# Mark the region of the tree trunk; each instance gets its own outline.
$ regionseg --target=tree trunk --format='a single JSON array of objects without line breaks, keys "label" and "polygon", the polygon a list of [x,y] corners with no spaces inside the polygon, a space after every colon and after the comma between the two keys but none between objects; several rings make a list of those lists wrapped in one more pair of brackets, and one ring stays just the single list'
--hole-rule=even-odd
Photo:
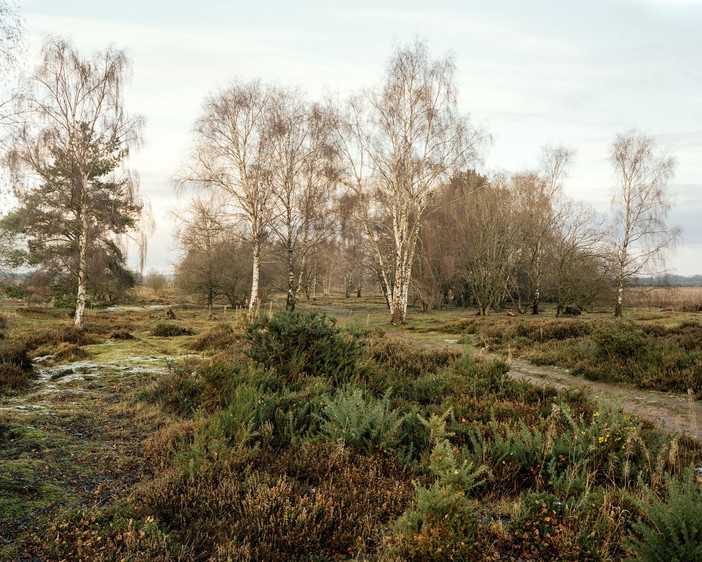
[{"label": "tree trunk", "polygon": [[628,250],[630,231],[629,225],[627,222],[623,244],[618,257],[617,288],[617,295],[614,313],[614,317],[622,317],[623,309],[623,293],[626,276],[626,267],[628,255]]},{"label": "tree trunk", "polygon": [[622,317],[623,306],[623,297],[624,279],[621,274],[618,282],[617,293],[617,298],[614,313],[615,317]]},{"label": "tree trunk", "polygon": [[286,310],[293,311],[295,310],[296,302],[295,276],[294,267],[294,259],[292,246],[290,240],[288,240],[286,245],[288,273],[287,293],[286,304]]},{"label": "tree trunk", "polygon": [[312,300],[316,300],[317,282],[317,272],[316,261],[315,261],[313,277],[312,278]]},{"label": "tree trunk", "polygon": [[391,321],[392,325],[399,325],[404,323],[406,314],[406,310],[404,306],[400,295],[398,294],[396,298],[392,301],[391,310]]},{"label": "tree trunk", "polygon": [[532,305],[532,315],[539,315],[539,310],[541,291],[541,247],[540,243],[537,243],[534,272],[535,276],[534,287],[534,293]]},{"label": "tree trunk", "polygon": [[253,256],[252,281],[251,292],[249,302],[249,310],[254,311],[258,310],[259,304],[259,290],[260,268],[260,240],[256,235],[252,243]]},{"label": "tree trunk", "polygon": [[404,271],[396,273],[396,279],[397,285],[393,288],[391,308],[391,324],[396,325],[405,324],[409,289],[409,275]]},{"label": "tree trunk", "polygon": [[82,329],[85,310],[86,292],[86,282],[87,260],[89,229],[89,220],[87,210],[87,204],[85,200],[87,187],[87,178],[82,178],[81,226],[78,243],[79,247],[78,272],[78,277],[77,296],[74,320],[74,324],[76,328]]}]

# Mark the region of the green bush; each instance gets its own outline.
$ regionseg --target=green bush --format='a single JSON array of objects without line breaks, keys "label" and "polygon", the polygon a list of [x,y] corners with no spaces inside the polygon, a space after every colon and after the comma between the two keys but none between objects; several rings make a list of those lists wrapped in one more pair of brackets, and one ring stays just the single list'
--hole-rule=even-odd
[{"label": "green bush", "polygon": [[351,386],[347,386],[337,392],[334,396],[326,398],[323,413],[323,420],[320,430],[330,438],[336,440],[341,440],[347,445],[360,452],[370,452],[376,450],[390,450],[397,442],[397,435],[403,420],[402,414],[397,410],[393,410],[390,406],[390,390],[381,399],[365,396],[363,390]]},{"label": "green bush", "polygon": [[175,365],[170,365],[168,371],[160,375],[154,385],[141,393],[140,398],[146,401],[160,404],[166,412],[183,417],[191,417],[202,403],[202,395],[205,385],[194,366],[187,363]]},{"label": "green bush", "polygon": [[264,315],[248,326],[245,332],[245,338],[249,345],[249,352],[252,359],[261,364],[267,369],[275,369],[280,378],[290,383],[298,383],[303,376],[315,376],[329,378],[338,382],[350,380],[356,371],[356,363],[361,354],[361,343],[357,337],[342,332],[334,326],[334,321],[325,315],[315,312],[280,311],[269,317]]},{"label": "green bush", "polygon": [[648,562],[692,562],[702,560],[702,489],[696,480],[694,470],[690,469],[680,481],[671,476],[667,476],[665,497],[660,498],[649,488],[644,488],[644,499],[631,498],[643,514],[645,519],[633,522],[628,539],[628,545],[637,557],[631,560],[642,560]]},{"label": "green bush", "polygon": [[236,331],[230,324],[220,323],[208,331],[201,334],[195,338],[189,343],[188,347],[196,351],[224,351],[232,348],[241,342],[242,338],[241,333]]},{"label": "green bush", "polygon": [[483,483],[482,476],[487,470],[484,466],[475,467],[473,463],[466,460],[460,461],[447,438],[452,434],[446,430],[446,420],[450,414],[449,409],[442,417],[435,414],[421,421],[428,429],[433,446],[428,468],[435,481],[427,488],[419,484],[415,484],[415,498],[412,508],[405,512],[395,524],[389,542],[389,551],[404,560],[413,561],[433,561],[477,559],[487,548],[477,540],[478,520],[475,514],[475,505],[466,497]]},{"label": "green bush", "polygon": [[426,489],[418,486],[413,508],[404,513],[394,525],[389,540],[388,548],[391,554],[402,560],[410,562],[443,562],[449,560],[472,560],[481,559],[480,553],[486,548],[476,540],[478,524],[474,506],[463,496],[448,488],[436,486]]}]

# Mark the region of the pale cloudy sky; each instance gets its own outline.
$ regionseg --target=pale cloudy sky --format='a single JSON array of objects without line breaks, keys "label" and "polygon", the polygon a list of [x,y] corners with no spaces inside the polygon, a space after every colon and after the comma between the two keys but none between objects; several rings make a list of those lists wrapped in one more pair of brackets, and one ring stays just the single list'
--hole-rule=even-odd
[{"label": "pale cloudy sky", "polygon": [[494,141],[485,154],[481,171],[514,171],[535,165],[540,145],[565,144],[579,153],[565,187],[573,197],[586,200],[605,212],[613,179],[607,151],[616,134],[635,127],[656,137],[659,148],[677,157],[677,173],[671,188],[678,201],[670,221],[683,227],[683,241],[670,263],[670,271],[683,274],[702,273],[702,0],[468,0],[328,1],[120,0],[24,0],[21,4],[30,43],[30,68],[46,32],[69,37],[85,55],[110,44],[126,50],[133,62],[133,79],[127,91],[127,108],[146,117],[145,146],[131,161],[140,174],[142,194],[150,199],[156,224],[146,267],[169,271],[175,259],[169,211],[181,204],[170,180],[190,148],[192,126],[205,95],[232,79],[258,79],[303,88],[314,98],[329,94],[340,96],[379,82],[393,47],[422,37],[435,56],[454,54],[462,106],[476,124],[489,130]]}]

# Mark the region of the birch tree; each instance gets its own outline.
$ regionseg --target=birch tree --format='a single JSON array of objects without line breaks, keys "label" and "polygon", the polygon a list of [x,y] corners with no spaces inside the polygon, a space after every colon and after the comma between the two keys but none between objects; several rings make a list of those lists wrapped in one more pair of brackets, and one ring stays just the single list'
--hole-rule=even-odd
[{"label": "birch tree", "polygon": [[[10,0],[0,0],[0,150],[4,150],[11,127],[15,124],[17,119],[15,98],[18,92],[16,87],[17,77],[20,68],[23,51],[23,21],[19,13],[17,2]],[[11,256],[15,243],[14,239],[0,236],[0,273],[2,267],[12,261]],[[8,195],[10,190],[5,171],[0,168],[0,216],[3,215],[9,201]]]},{"label": "birch tree", "polygon": [[23,22],[20,16],[16,2],[0,0],[0,128],[4,128],[12,122],[15,115],[16,106],[12,103],[16,92],[12,91],[11,85],[15,80],[20,64],[20,59],[22,52]]},{"label": "birch tree", "polygon": [[581,307],[590,304],[598,294],[602,293],[608,271],[606,264],[606,242],[608,235],[605,229],[606,217],[596,212],[594,208],[582,202],[563,197],[556,202],[558,220],[554,226],[553,239],[547,249],[551,270],[553,291],[557,307],[556,315],[560,316],[565,306],[570,303],[574,303]]},{"label": "birch tree", "polygon": [[43,46],[40,63],[18,99],[19,111],[25,118],[14,134],[8,158],[13,174],[15,193],[31,218],[28,227],[40,235],[43,244],[54,245],[56,237],[72,246],[76,256],[76,303],[74,320],[76,327],[82,327],[85,307],[89,270],[88,256],[98,240],[108,245],[121,256],[115,243],[110,237],[136,229],[143,205],[138,196],[138,181],[125,165],[130,151],[141,142],[142,119],[125,111],[122,92],[129,73],[129,62],[124,52],[110,48],[96,53],[89,59],[83,58],[68,40],[50,37]]},{"label": "birch tree", "polygon": [[612,206],[614,213],[615,269],[617,294],[614,315],[622,316],[624,288],[628,280],[645,272],[650,272],[663,264],[666,250],[674,246],[680,236],[679,229],[668,226],[666,220],[672,201],[666,191],[667,185],[674,175],[675,162],[672,157],[657,152],[654,138],[633,130],[617,136],[611,148],[611,160],[616,176],[616,182],[612,196]]},{"label": "birch tree", "polygon": [[541,151],[539,172],[530,172],[513,175],[513,189],[521,207],[519,222],[522,228],[526,272],[529,284],[528,295],[531,301],[531,314],[539,315],[542,292],[542,283],[544,272],[544,260],[547,243],[559,218],[555,202],[563,194],[560,181],[573,159],[574,151],[561,146],[544,146]]},{"label": "birch tree", "polygon": [[398,48],[389,61],[384,82],[380,87],[349,101],[344,127],[340,136],[341,149],[348,162],[346,184],[358,194],[362,203],[364,228],[377,262],[378,270],[393,324],[405,323],[412,270],[421,225],[433,192],[454,173],[476,158],[481,135],[469,125],[468,119],[459,112],[454,77],[455,67],[451,58],[432,60],[425,44],[418,41],[409,46]]},{"label": "birch tree", "polygon": [[333,141],[333,115],[330,110],[317,104],[309,105],[298,91],[277,90],[273,104],[268,126],[271,142],[271,175],[276,204],[276,212],[271,224],[283,248],[287,272],[286,289],[286,309],[295,310],[298,296],[305,280],[309,259],[316,246],[331,234],[331,201],[337,178],[336,152]]},{"label": "birch tree", "polygon": [[273,158],[269,127],[269,118],[275,95],[275,88],[263,85],[260,81],[236,82],[206,99],[201,116],[196,122],[194,147],[188,165],[181,174],[181,182],[190,183],[222,193],[242,224],[242,233],[251,244],[252,260],[251,288],[248,305],[251,311],[259,307],[259,286],[261,274],[261,253],[263,240],[271,224],[275,194],[271,179]]}]

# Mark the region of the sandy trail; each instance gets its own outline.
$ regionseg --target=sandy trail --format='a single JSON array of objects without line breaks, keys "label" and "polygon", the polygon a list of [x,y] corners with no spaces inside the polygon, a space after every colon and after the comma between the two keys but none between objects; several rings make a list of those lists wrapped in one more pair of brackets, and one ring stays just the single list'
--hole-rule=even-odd
[{"label": "sandy trail", "polygon": [[693,397],[636,388],[631,386],[617,385],[593,381],[571,375],[568,370],[550,366],[537,366],[525,360],[512,358],[508,377],[525,380],[533,384],[550,385],[559,388],[579,389],[586,388],[594,395],[605,401],[620,404],[623,411],[637,415],[665,428],[670,431],[686,435],[702,441],[702,404]]},{"label": "sandy trail", "polygon": [[[572,375],[567,369],[551,366],[540,366],[519,358],[508,358],[495,354],[479,352],[475,354],[484,358],[506,360],[510,366],[509,377],[538,385],[549,385],[557,388],[576,389],[585,388],[593,395],[609,403],[620,405],[623,411],[634,414],[674,433],[679,433],[696,439],[702,442],[702,402],[684,395],[639,389],[632,386],[591,381],[582,377]],[[445,347],[459,349],[465,353],[469,352],[469,344],[459,344],[457,339],[436,332],[422,333],[405,332],[400,336],[414,341],[423,347],[436,349]]]}]

